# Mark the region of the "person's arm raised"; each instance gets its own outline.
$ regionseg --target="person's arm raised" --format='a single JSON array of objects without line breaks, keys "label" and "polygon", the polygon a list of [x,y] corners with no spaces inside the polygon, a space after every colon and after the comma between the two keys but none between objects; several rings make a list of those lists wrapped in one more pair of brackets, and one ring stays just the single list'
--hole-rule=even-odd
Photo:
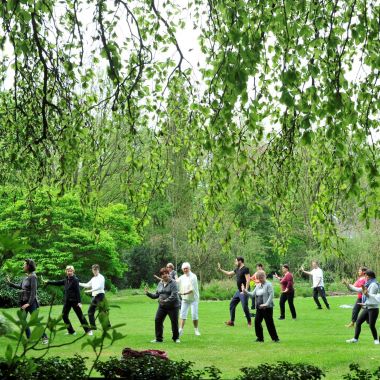
[{"label": "person's arm raised", "polygon": [[218,270],[228,276],[232,276],[236,273],[233,271],[226,271],[221,268],[220,263],[218,263]]}]

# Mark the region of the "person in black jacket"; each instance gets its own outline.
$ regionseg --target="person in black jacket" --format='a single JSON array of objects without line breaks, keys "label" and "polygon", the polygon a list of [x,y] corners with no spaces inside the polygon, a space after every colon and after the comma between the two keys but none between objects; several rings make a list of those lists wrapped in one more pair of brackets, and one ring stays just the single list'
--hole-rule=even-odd
[{"label": "person in black jacket", "polygon": [[[32,314],[36,310],[39,308],[39,304],[37,296],[37,277],[35,272],[36,266],[34,260],[30,259],[25,259],[24,264],[23,270],[27,275],[20,284],[16,284],[11,282],[7,275],[7,281],[9,286],[16,289],[20,290],[20,307],[24,312]],[[48,344],[48,338],[45,331],[42,336],[42,344]],[[26,335],[29,340],[31,332],[28,325],[25,330]]]},{"label": "person in black jacket", "polygon": [[150,342],[155,343],[159,343],[163,341],[163,324],[166,317],[168,314],[171,321],[172,331],[172,338],[175,343],[180,343],[179,336],[178,321],[180,305],[180,302],[178,294],[177,282],[171,278],[167,268],[161,268],[160,272],[161,280],[157,287],[156,293],[150,293],[146,287],[145,290],[145,294],[152,299],[158,299],[159,304],[155,319],[155,331],[156,339]]},{"label": "person in black jacket", "polygon": [[56,281],[43,281],[47,285],[60,286],[64,286],[64,304],[62,312],[62,316],[63,320],[66,325],[68,330],[67,335],[77,335],[69,319],[69,314],[72,307],[75,312],[85,332],[89,335],[93,335],[93,333],[89,326],[87,321],[83,314],[81,307],[82,307],[81,300],[79,282],[78,278],[74,274],[75,271],[73,266],[66,266],[66,278],[62,280]]}]

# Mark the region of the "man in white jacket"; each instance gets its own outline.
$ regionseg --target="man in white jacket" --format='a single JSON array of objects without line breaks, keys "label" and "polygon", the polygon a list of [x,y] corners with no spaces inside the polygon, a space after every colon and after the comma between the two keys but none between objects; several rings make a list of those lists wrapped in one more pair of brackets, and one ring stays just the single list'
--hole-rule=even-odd
[{"label": "man in white jacket", "polygon": [[[100,309],[100,305],[104,305],[105,299],[105,281],[104,276],[100,274],[100,268],[98,264],[94,264],[92,267],[93,276],[89,282],[85,283],[79,283],[80,286],[87,288],[86,293],[91,293],[92,297],[91,305],[88,310],[88,314],[90,326],[91,330],[96,330],[95,315],[96,308]],[[104,308],[104,311],[108,318],[108,312],[107,308]]]},{"label": "man in white jacket", "polygon": [[189,308],[191,308],[191,313],[194,327],[194,331],[196,336],[200,336],[201,335],[198,328],[198,315],[199,293],[197,277],[191,270],[191,265],[187,262],[182,263],[182,270],[184,274],[180,276],[177,280],[179,289],[179,293],[182,299],[180,313],[180,324],[179,333],[180,337],[183,333],[184,327],[186,321]]}]

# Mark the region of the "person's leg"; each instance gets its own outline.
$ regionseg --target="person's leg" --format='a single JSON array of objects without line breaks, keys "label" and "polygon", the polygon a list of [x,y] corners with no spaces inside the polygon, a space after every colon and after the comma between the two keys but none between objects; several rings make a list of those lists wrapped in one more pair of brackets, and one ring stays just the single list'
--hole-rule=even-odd
[{"label": "person's leg", "polygon": [[68,316],[72,306],[70,302],[68,301],[66,301],[63,307],[62,314],[62,318],[64,322],[65,323],[69,334],[74,334],[75,330],[73,328]]},{"label": "person's leg", "polygon": [[357,298],[355,304],[353,308],[351,321],[353,325],[356,321],[357,321],[359,313],[361,309],[361,305],[358,303],[361,303],[361,299]]},{"label": "person's leg", "polygon": [[163,331],[164,327],[163,324],[167,314],[167,310],[165,309],[161,306],[159,306],[155,317],[155,330],[156,340],[160,342],[164,341],[163,340]]},{"label": "person's leg", "polygon": [[191,312],[193,323],[194,328],[195,332],[196,335],[200,335],[200,333],[198,329],[198,301],[193,301],[191,304]]},{"label": "person's leg", "polygon": [[264,317],[263,313],[263,309],[256,308],[255,325],[255,332],[257,339],[257,341],[264,341],[263,330],[262,325],[262,321]]},{"label": "person's leg", "polygon": [[246,295],[242,293],[238,292],[239,296],[242,306],[244,312],[247,319],[249,325],[251,325],[251,316],[249,311],[248,302],[248,295]]},{"label": "person's leg", "polygon": [[318,287],[318,291],[321,296],[322,299],[328,310],[329,308],[330,310],[330,306],[328,302],[326,297],[325,288],[323,287]]},{"label": "person's leg", "polygon": [[367,320],[368,316],[368,310],[363,308],[356,322],[355,333],[354,339],[358,340],[361,332],[361,325]]},{"label": "person's leg", "polygon": [[291,312],[293,320],[294,319],[296,319],[296,312],[294,304],[294,298],[295,294],[294,291],[290,291],[292,292],[288,292],[287,296],[289,308]]},{"label": "person's leg", "polygon": [[316,287],[317,288],[313,288],[313,298],[318,308],[318,309],[322,309],[322,307],[318,299],[318,288]]},{"label": "person's leg", "polygon": [[254,310],[255,308],[255,297],[252,297],[251,309]]},{"label": "person's leg", "polygon": [[90,331],[90,329],[87,321],[83,314],[81,307],[78,306],[78,304],[73,304],[72,307],[77,316],[77,317],[80,322],[82,327],[86,333]]},{"label": "person's leg", "polygon": [[[34,303],[24,310],[26,318],[28,313],[31,314],[36,310],[37,310],[38,306],[37,302],[35,301]],[[25,330],[26,335],[28,339],[29,339],[31,335],[31,331],[29,326],[27,323],[27,326]]]},{"label": "person's leg", "polygon": [[171,321],[172,331],[172,339],[174,342],[179,339],[178,319],[179,313],[179,307],[174,307],[176,308],[169,309],[168,312],[169,317]]},{"label": "person's leg", "polygon": [[267,329],[273,341],[277,341],[279,340],[274,323],[273,316],[273,308],[267,308],[263,310],[264,312],[263,314],[266,326],[267,326]]},{"label": "person's leg", "polygon": [[287,298],[287,293],[281,293],[280,300],[279,299],[280,313],[280,319],[285,319],[285,305]]},{"label": "person's leg", "polygon": [[378,340],[379,338],[378,333],[377,335],[376,323],[379,313],[379,309],[377,308],[375,309],[370,309],[368,310],[369,318],[369,326],[374,340]]},{"label": "person's leg", "polygon": [[90,327],[92,330],[96,330],[97,329],[95,319],[95,313],[97,306],[97,301],[96,297],[93,297],[90,305],[88,311],[88,317],[89,319]]},{"label": "person's leg", "polygon": [[180,325],[179,334],[182,335],[184,327],[187,317],[190,304],[184,300],[183,299],[181,303],[180,316]]},{"label": "person's leg", "polygon": [[240,302],[240,293],[238,290],[234,295],[230,302],[230,321],[234,322],[235,318],[235,312],[237,304]]}]

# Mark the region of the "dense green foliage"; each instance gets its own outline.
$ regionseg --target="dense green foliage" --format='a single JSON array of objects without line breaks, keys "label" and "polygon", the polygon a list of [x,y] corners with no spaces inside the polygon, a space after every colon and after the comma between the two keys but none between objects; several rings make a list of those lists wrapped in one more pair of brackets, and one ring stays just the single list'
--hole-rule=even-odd
[{"label": "dense green foliage", "polygon": [[127,268],[124,260],[125,252],[138,243],[140,239],[136,232],[134,219],[128,213],[126,206],[118,204],[95,208],[88,207],[82,208],[79,196],[69,192],[58,198],[53,190],[43,188],[36,191],[32,199],[20,192],[15,194],[11,189],[4,189],[1,194],[0,223],[0,234],[7,236],[16,236],[19,241],[23,242],[27,247],[17,252],[3,250],[1,260],[7,269],[16,272],[21,270],[23,258],[32,257],[38,265],[37,271],[51,278],[61,278],[64,274],[65,265],[74,264],[78,275],[88,278],[91,274],[90,270],[93,263],[98,263],[111,279],[122,277]]}]

